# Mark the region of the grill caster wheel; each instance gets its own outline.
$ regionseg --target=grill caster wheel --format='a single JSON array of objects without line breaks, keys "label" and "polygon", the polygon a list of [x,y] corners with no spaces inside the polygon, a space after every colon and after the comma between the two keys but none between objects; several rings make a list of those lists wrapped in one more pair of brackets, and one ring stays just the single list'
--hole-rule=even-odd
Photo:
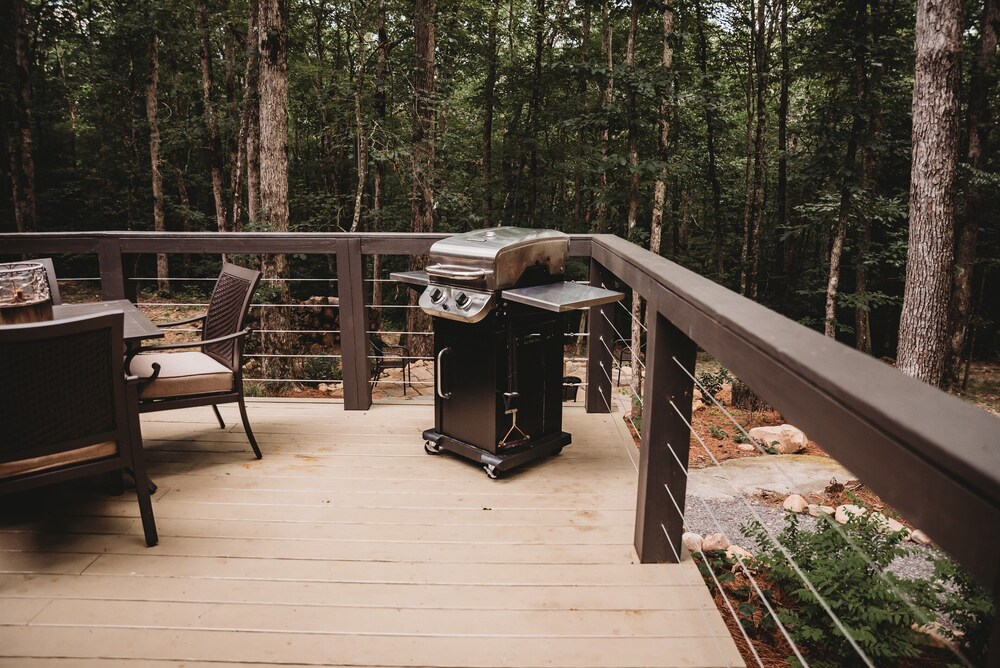
[{"label": "grill caster wheel", "polygon": [[437,443],[427,440],[424,444],[424,448],[426,453],[432,455],[439,455],[442,451],[441,447]]},{"label": "grill caster wheel", "polygon": [[499,478],[501,473],[499,469],[497,469],[495,465],[491,465],[487,464],[483,468],[486,473],[490,479],[495,480]]}]

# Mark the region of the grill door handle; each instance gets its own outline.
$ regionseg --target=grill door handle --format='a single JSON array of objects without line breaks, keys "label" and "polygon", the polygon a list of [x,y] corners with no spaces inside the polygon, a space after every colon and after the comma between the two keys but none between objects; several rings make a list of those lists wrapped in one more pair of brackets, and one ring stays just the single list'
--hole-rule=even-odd
[{"label": "grill door handle", "polygon": [[443,361],[445,354],[451,352],[451,347],[445,347],[440,350],[437,356],[436,363],[436,392],[438,396],[443,399],[447,399],[451,397],[452,393],[443,391],[443,378],[444,374]]},{"label": "grill door handle", "polygon": [[484,269],[468,268],[458,266],[435,264],[426,268],[428,275],[440,277],[457,281],[474,281],[482,279],[488,274]]}]

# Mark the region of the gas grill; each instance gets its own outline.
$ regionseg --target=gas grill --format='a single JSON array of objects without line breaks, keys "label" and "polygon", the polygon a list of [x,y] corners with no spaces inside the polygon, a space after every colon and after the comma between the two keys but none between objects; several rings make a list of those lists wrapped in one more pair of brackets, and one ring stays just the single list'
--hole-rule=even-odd
[{"label": "gas grill", "polygon": [[572,441],[570,434],[562,431],[563,363],[565,312],[620,300],[623,294],[563,280],[570,238],[561,232],[507,227],[479,230],[446,238],[432,245],[426,271],[392,273],[392,279],[424,288],[418,306],[433,317],[435,364],[435,427],[422,432],[429,455],[447,451],[481,463],[491,478],[519,465],[558,452]]}]

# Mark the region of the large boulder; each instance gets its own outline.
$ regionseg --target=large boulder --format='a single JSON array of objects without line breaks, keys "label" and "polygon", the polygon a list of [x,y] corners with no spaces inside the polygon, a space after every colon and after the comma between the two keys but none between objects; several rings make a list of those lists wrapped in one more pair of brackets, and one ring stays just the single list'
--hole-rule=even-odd
[{"label": "large boulder", "polygon": [[724,550],[728,548],[730,544],[725,534],[719,533],[707,535],[704,537],[702,547],[705,552],[717,550]]},{"label": "large boulder", "polygon": [[809,506],[804,497],[798,494],[792,494],[785,498],[783,505],[784,510],[798,514],[806,512]]},{"label": "large boulder", "polygon": [[794,426],[786,424],[775,426],[756,427],[749,430],[749,436],[759,443],[766,449],[772,448],[779,454],[794,454],[805,449],[808,441],[804,433]]}]

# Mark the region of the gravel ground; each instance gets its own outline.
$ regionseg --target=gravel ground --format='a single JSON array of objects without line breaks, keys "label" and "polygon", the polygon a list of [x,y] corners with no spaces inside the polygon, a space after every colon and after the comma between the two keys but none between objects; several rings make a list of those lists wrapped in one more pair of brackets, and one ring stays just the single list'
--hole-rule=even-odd
[{"label": "gravel ground", "polygon": [[[780,507],[761,503],[748,499],[745,503],[737,501],[722,501],[692,497],[688,498],[685,515],[687,530],[704,535],[723,532],[730,542],[746,549],[752,553],[756,552],[756,545],[742,534],[741,526],[756,518],[775,536],[784,528],[784,510]],[[907,542],[904,546],[907,554],[893,562],[889,570],[903,579],[929,578],[933,571],[930,548]],[[800,519],[800,526],[804,529],[815,529],[817,519],[804,514]]]}]

